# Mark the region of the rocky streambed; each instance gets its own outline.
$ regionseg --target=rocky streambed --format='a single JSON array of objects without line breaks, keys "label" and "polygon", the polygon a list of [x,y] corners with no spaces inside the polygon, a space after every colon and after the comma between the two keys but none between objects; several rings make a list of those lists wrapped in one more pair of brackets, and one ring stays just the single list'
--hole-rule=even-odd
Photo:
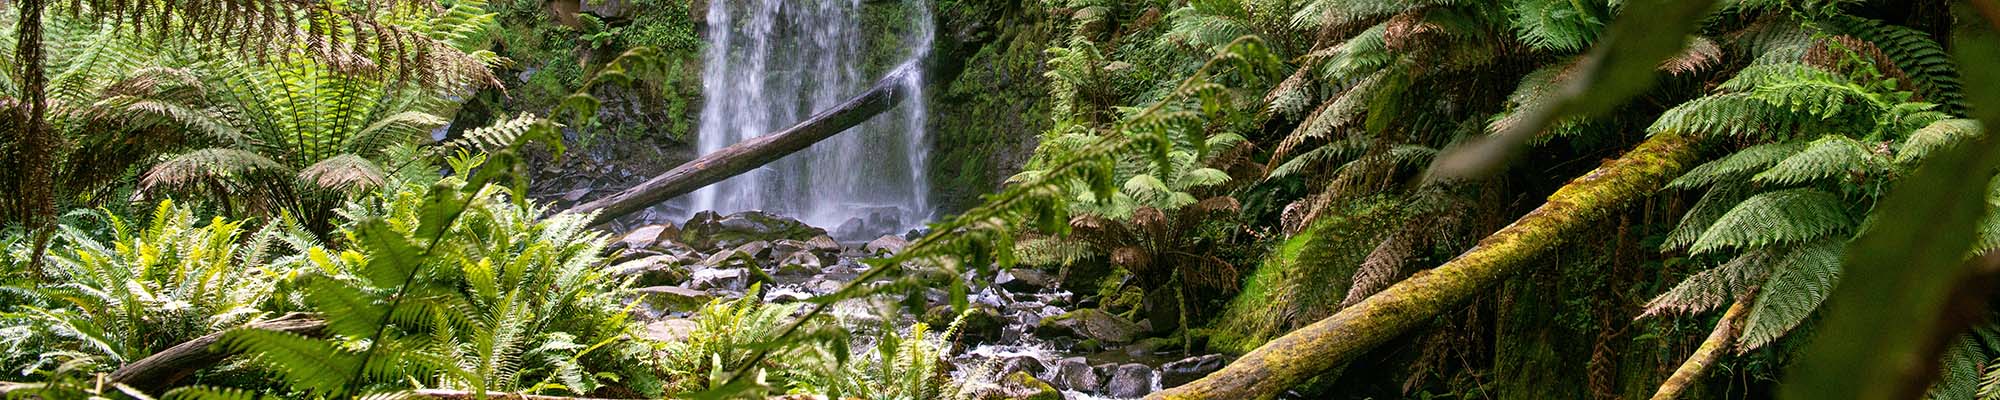
[{"label": "rocky streambed", "polygon": [[[958,351],[950,356],[954,378],[995,388],[997,398],[1050,398],[1048,392],[1070,399],[1136,398],[1198,378],[1230,361],[1223,355],[1184,353],[1185,343],[1163,337],[1150,321],[1130,319],[1143,313],[1110,305],[1090,288],[1066,288],[1064,277],[1028,267],[1001,271],[995,276],[968,276],[971,310],[962,323]],[[916,232],[861,240],[850,233],[864,230],[842,227],[832,236],[824,229],[770,213],[752,211],[728,215],[703,212],[680,224],[649,224],[621,232],[609,249],[617,254],[610,268],[615,275],[635,278],[635,313],[646,322],[649,334],[660,340],[682,340],[692,329],[691,313],[712,300],[740,298],[757,284],[764,302],[794,303],[834,292],[869,269],[860,259],[901,251]],[[897,323],[905,325],[919,321],[942,327],[958,317],[944,291],[934,289],[924,314],[899,317]]]}]

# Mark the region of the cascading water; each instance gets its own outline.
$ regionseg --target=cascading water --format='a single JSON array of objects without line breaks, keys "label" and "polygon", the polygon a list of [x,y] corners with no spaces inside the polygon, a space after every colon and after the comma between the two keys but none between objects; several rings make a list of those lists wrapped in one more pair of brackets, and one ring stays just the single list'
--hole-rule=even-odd
[{"label": "cascading water", "polygon": [[[704,154],[796,123],[863,91],[873,80],[864,74],[868,54],[895,54],[912,61],[928,53],[933,29],[927,0],[910,0],[910,20],[897,51],[869,51],[860,19],[862,0],[714,0],[707,11],[709,46],[703,73],[705,103],[698,128],[698,149]],[[792,216],[817,226],[861,225],[866,227],[837,229],[856,235],[900,232],[929,218],[928,191],[924,171],[928,149],[920,75],[904,81],[914,95],[897,110],[759,169],[697,191],[689,199],[689,210],[727,212],[760,210]]]}]

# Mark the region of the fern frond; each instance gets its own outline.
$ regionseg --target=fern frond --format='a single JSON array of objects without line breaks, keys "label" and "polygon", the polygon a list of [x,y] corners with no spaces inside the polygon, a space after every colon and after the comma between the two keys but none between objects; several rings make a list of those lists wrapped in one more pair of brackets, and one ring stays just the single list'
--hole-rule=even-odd
[{"label": "fern frond", "polygon": [[1928,125],[1913,132],[1903,141],[1897,151],[1895,163],[1905,167],[1911,167],[1936,152],[1978,136],[1983,132],[1981,124],[1977,120],[1967,119],[1946,119]]},{"label": "fern frond", "polygon": [[1758,194],[1747,199],[1723,215],[1698,238],[1690,248],[1690,253],[1699,254],[1731,248],[1753,248],[1786,243],[1797,243],[1825,237],[1850,230],[1854,222],[1847,208],[1848,202],[1835,195],[1813,189],[1789,189]]},{"label": "fern frond", "polygon": [[211,180],[221,181],[254,176],[265,173],[290,175],[287,167],[260,154],[244,150],[225,148],[210,148],[180,154],[152,167],[141,180],[141,190],[182,190],[200,182]]},{"label": "fern frond", "polygon": [[1561,0],[1527,0],[1514,2],[1508,6],[1509,20],[1516,35],[1522,42],[1539,49],[1554,52],[1574,52],[1582,50],[1594,41],[1605,25],[1606,10],[1593,7],[1602,3]]},{"label": "fern frond", "polygon": [[1713,161],[1708,162],[1691,169],[1668,184],[1667,188],[1682,189],[1690,189],[1712,185],[1719,182],[1745,180],[1756,173],[1766,170],[1806,148],[1806,143],[1799,142],[1761,144],[1745,148]]},{"label": "fern frond", "polygon": [[1827,181],[1836,178],[1846,178],[1859,175],[1873,175],[1886,170],[1886,160],[1882,160],[1863,143],[1845,136],[1827,135],[1809,144],[1802,150],[1790,156],[1768,169],[1752,177],[1753,182],[1771,185],[1788,186],[1811,182]]},{"label": "fern frond", "polygon": [[1738,353],[1758,349],[1782,337],[1814,313],[1836,285],[1841,273],[1840,259],[1846,241],[1836,237],[1823,239],[1778,252],[1766,254],[1757,262],[1770,265],[1770,273],[1761,286],[1736,343]]},{"label": "fern frond", "polygon": [[1692,244],[1709,228],[1725,214],[1752,194],[1748,186],[1743,180],[1718,180],[1681,218],[1679,223],[1668,234],[1661,246],[1662,251],[1685,249]]},{"label": "fern frond", "polygon": [[381,168],[372,161],[355,154],[344,154],[320,161],[302,170],[299,175],[300,181],[309,183],[323,190],[339,192],[355,192],[379,187],[385,182],[385,174]]}]

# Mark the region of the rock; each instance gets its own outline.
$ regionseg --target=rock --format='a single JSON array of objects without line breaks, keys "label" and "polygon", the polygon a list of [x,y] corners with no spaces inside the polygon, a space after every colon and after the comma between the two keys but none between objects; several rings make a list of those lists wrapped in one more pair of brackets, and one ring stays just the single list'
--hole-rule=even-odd
[{"label": "rock", "polygon": [[733,248],[752,241],[766,241],[782,239],[805,240],[826,234],[825,230],[813,227],[799,221],[759,211],[749,211],[723,216],[710,211],[705,211],[697,214],[683,225],[679,236],[681,242],[701,250],[712,250],[724,248]]},{"label": "rock", "polygon": [[1054,379],[1059,387],[1068,390],[1095,393],[1102,390],[1103,379],[1087,362],[1083,357],[1070,357],[1056,361]]},{"label": "rock", "polygon": [[1160,370],[1161,387],[1166,388],[1176,387],[1191,382],[1223,368],[1230,360],[1225,356],[1218,354],[1210,354],[1171,362],[1163,365]]},{"label": "rock", "polygon": [[859,210],[866,217],[851,218],[836,227],[832,234],[833,237],[849,240],[860,240],[883,235],[892,234],[897,230],[905,227],[902,220],[904,212],[901,208],[889,206],[867,207]]},{"label": "rock", "polygon": [[1065,313],[1057,316],[1042,319],[1036,329],[1037,335],[1049,338],[1072,337],[1093,340],[1109,345],[1132,343],[1144,329],[1139,325],[1096,309],[1084,309]]},{"label": "rock", "polygon": [[753,268],[757,267],[754,257],[747,253],[733,249],[715,253],[709,256],[704,260],[700,264],[706,267],[718,269],[735,268]]},{"label": "rock", "polygon": [[1021,268],[1013,268],[1002,271],[993,282],[1000,287],[1010,291],[1028,293],[1038,292],[1053,285],[1053,278],[1040,270]]},{"label": "rock", "polygon": [[736,247],[734,250],[748,255],[752,258],[758,260],[762,260],[769,259],[773,254],[770,242],[758,240],[745,243]]},{"label": "rock", "polygon": [[806,241],[787,239],[774,240],[769,242],[773,255],[781,257],[783,255],[811,250]]},{"label": "rock", "polygon": [[[793,261],[789,260],[780,263],[771,273],[772,277],[788,283],[800,283],[807,282],[815,276],[819,274],[816,257],[810,263]],[[813,257],[808,254],[807,257]]]},{"label": "rock", "polygon": [[1064,395],[1046,382],[1039,380],[1034,376],[1025,372],[1015,372],[1002,379],[996,393],[988,393],[974,398],[989,399],[1016,400],[1065,400]]},{"label": "rock", "polygon": [[960,316],[949,304],[931,307],[920,320],[936,330],[944,329],[956,321],[960,323],[959,332],[964,343],[968,345],[986,343],[998,343],[1006,323],[999,311],[989,306],[981,305],[972,305],[961,321]]},{"label": "rock", "polygon": [[809,249],[814,252],[823,255],[838,254],[842,249],[840,243],[831,237],[826,235],[818,235],[804,242]]},{"label": "rock", "polygon": [[611,264],[615,265],[633,261],[656,255],[660,255],[663,253],[647,249],[625,249],[627,250],[618,251],[616,255],[609,260]]},{"label": "rock", "polygon": [[639,286],[668,286],[680,284],[690,278],[691,273],[687,267],[681,264],[681,258],[671,255],[654,255],[639,259],[626,262],[615,265],[610,268],[611,275],[619,277],[637,276],[635,284]]},{"label": "rock", "polygon": [[686,288],[675,286],[653,286],[635,289],[641,303],[654,310],[678,312],[693,312],[717,297],[704,290]]},{"label": "rock", "polygon": [[645,338],[662,342],[685,342],[697,328],[697,323],[688,319],[675,318],[652,322],[645,326],[646,331]]},{"label": "rock", "polygon": [[669,224],[644,225],[627,233],[618,240],[615,244],[627,249],[643,249],[652,247],[662,239],[669,239],[677,235],[679,231]]},{"label": "rock", "polygon": [[1025,372],[1037,376],[1041,376],[1047,369],[1040,360],[1032,356],[1022,355],[1016,355],[1003,358],[999,362],[999,371],[1002,375],[1017,372]]},{"label": "rock", "polygon": [[711,268],[695,271],[685,286],[690,289],[699,290],[717,290],[742,291],[750,284],[753,279],[751,272],[754,268]]},{"label": "rock", "polygon": [[1151,368],[1141,364],[1132,363],[1118,366],[1111,374],[1102,393],[1111,397],[1134,398],[1142,397],[1151,393],[1152,389],[1153,372]]},{"label": "rock", "polygon": [[865,252],[874,255],[893,253],[899,252],[909,244],[907,240],[897,236],[890,235],[883,236],[867,243],[863,248]]}]

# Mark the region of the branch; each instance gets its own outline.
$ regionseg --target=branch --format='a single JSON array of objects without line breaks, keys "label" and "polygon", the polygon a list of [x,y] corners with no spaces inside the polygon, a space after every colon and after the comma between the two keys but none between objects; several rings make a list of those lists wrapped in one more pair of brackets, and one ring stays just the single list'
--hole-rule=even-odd
[{"label": "branch", "polygon": [[[121,367],[108,376],[108,382],[121,382],[148,393],[161,393],[192,373],[217,364],[235,353],[223,346],[215,346],[228,331],[226,330],[205,335],[156,353]],[[286,332],[310,336],[319,334],[325,325],[324,321],[313,315],[304,313],[290,313],[275,319],[255,322],[236,329],[259,329]]]}]

